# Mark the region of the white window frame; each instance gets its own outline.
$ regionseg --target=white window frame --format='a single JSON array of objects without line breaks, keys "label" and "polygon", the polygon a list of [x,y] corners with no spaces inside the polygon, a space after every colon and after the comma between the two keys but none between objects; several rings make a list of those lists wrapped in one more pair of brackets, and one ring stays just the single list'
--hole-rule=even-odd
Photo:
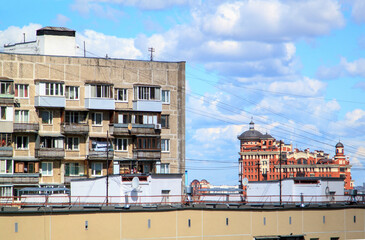
[{"label": "white window frame", "polygon": [[[93,116],[92,119],[93,117],[92,121],[92,125],[95,126],[102,126],[103,124],[103,113],[101,112],[96,112],[91,115]],[[97,118],[96,115],[100,115],[101,116],[101,120],[100,124],[97,124],[96,122]]]},{"label": "white window frame", "polygon": [[161,152],[170,152],[170,139],[161,139]]},{"label": "white window frame", "polygon": [[[13,172],[14,167],[13,164],[13,160],[9,160],[5,159],[6,160],[0,160],[0,174],[12,174]],[[7,168],[9,161],[11,165],[11,169],[10,172],[7,172]]]},{"label": "white window frame", "polygon": [[[29,121],[29,110],[15,110],[15,117],[14,122],[17,123],[28,123]],[[18,120],[17,118],[18,115]]]},{"label": "white window frame", "polygon": [[12,197],[13,195],[13,190],[12,186],[0,186],[0,197]]},{"label": "white window frame", "polygon": [[[92,163],[91,168],[92,171],[91,175],[94,176],[102,176],[103,167],[103,163],[97,162],[96,163]],[[96,170],[95,166],[99,166],[100,168],[100,174],[96,174]]]},{"label": "white window frame", "polygon": [[[84,166],[82,164],[78,163],[74,163],[68,162],[69,163],[65,163],[65,175],[68,176],[82,176],[84,172]],[[71,169],[77,169],[78,174],[72,173]],[[68,165],[69,171],[69,173],[70,174],[66,175],[66,169]]]},{"label": "white window frame", "polygon": [[162,90],[161,93],[161,100],[163,104],[170,104],[170,90]]},{"label": "white window frame", "polygon": [[[53,176],[53,162],[42,162],[41,165],[42,172],[42,176]],[[43,168],[44,164],[46,167],[46,169]]]},{"label": "white window frame", "polygon": [[[91,98],[100,98],[113,99],[113,86],[111,85],[107,85],[101,84],[99,85],[90,85],[90,94]],[[100,88],[100,94],[98,94],[98,88]]]},{"label": "white window frame", "polygon": [[64,96],[64,84],[62,83],[55,83],[47,82],[42,84],[44,87],[44,92],[45,96]]},{"label": "white window frame", "polygon": [[[118,88],[117,87],[116,92],[115,100],[119,102],[128,102],[128,89],[126,88]],[[122,99],[119,99],[119,93],[122,92]]]},{"label": "white window frame", "polygon": [[11,94],[11,88],[12,82],[3,81],[5,82],[0,82],[0,94]]},{"label": "white window frame", "polygon": [[[17,150],[28,150],[29,148],[29,137],[27,136],[16,136],[16,139],[15,146]],[[18,139],[20,139],[20,145],[21,145],[19,148],[18,143]]]},{"label": "white window frame", "polygon": [[[125,152],[128,151],[128,139],[126,138],[116,138],[115,141],[115,150],[117,151],[121,151]],[[119,142],[121,142],[121,148],[119,148]],[[125,144],[125,149],[124,147]]]},{"label": "white window frame", "polygon": [[[66,86],[66,92],[65,90],[66,99],[69,100],[79,100],[80,91],[78,86]],[[73,97],[71,97],[71,92],[73,92]]]},{"label": "white window frame", "polygon": [[0,106],[0,121],[6,121],[7,119],[7,106]]},{"label": "white window frame", "polygon": [[[77,137],[67,137],[66,140],[66,150],[69,151],[78,151],[79,149],[79,138]],[[69,144],[69,140],[71,140],[71,144]],[[76,141],[77,143],[75,146]]]},{"label": "white window frame", "polygon": [[161,88],[157,86],[134,86],[134,100],[138,100],[155,101],[161,101]]},{"label": "white window frame", "polygon": [[[40,115],[42,124],[50,125],[53,124],[53,111],[42,110],[41,112],[40,110]],[[44,123],[43,121],[43,117],[42,113],[45,112],[49,113],[48,114],[48,119],[47,123]]]},{"label": "white window frame", "polygon": [[[15,98],[29,98],[29,85],[27,84],[15,84],[15,91],[14,95],[17,91],[18,95],[17,97],[15,94]],[[22,96],[20,96],[20,94],[22,91]],[[27,96],[25,96],[25,93],[27,93]]]}]

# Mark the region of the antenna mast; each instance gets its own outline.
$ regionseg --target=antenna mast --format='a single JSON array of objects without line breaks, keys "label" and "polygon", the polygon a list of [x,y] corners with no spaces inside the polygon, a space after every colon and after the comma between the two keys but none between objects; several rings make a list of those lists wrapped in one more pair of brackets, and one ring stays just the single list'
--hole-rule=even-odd
[{"label": "antenna mast", "polygon": [[155,51],[156,50],[152,47],[147,50],[150,52],[150,61],[153,61],[153,54]]}]

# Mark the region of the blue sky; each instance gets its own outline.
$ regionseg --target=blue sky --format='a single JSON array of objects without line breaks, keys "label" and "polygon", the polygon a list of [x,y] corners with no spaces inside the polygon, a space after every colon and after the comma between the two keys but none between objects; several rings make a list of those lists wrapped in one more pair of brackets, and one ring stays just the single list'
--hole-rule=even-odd
[{"label": "blue sky", "polygon": [[168,61],[186,61],[186,158],[190,181],[194,179],[206,179],[213,184],[228,184],[233,185],[238,183],[238,159],[239,143],[236,137],[247,129],[252,116],[256,128],[301,149],[322,150],[333,155],[335,144],[340,140],[344,143],[346,152],[353,167],[352,173],[356,185],[361,185],[365,180],[365,96],[365,1],[361,0],[245,0],[237,1],[231,0],[81,0],[27,1],[9,1],[0,8],[0,46],[21,41],[25,32],[27,40],[35,40],[35,29],[47,26],[62,26],[77,30],[77,42],[81,47],[84,40],[89,56],[135,59],[149,59],[148,47],[155,47],[155,60]]}]

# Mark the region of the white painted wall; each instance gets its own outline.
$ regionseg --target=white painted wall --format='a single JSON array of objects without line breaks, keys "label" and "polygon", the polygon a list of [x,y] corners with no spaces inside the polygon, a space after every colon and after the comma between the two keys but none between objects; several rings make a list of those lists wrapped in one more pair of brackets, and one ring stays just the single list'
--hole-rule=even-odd
[{"label": "white painted wall", "polygon": [[49,55],[68,56],[76,56],[76,44],[75,37],[67,36],[45,35],[40,35],[42,36],[37,36],[37,41],[39,49],[39,54],[44,55]]}]

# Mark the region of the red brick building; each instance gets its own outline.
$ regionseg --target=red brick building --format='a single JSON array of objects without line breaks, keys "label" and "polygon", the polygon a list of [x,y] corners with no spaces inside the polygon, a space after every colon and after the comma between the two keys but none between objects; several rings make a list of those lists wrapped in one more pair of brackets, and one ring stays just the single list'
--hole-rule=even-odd
[{"label": "red brick building", "polygon": [[251,120],[249,130],[241,134],[238,138],[240,140],[239,177],[241,185],[245,178],[249,181],[267,181],[280,179],[280,151],[281,153],[281,178],[310,177],[325,177],[344,178],[345,186],[345,190],[353,189],[353,182],[351,179],[351,166],[348,158],[344,153],[344,145],[340,142],[335,145],[336,152],[334,158],[329,158],[329,154],[319,151],[310,152],[309,149],[302,151],[297,149],[293,149],[291,144],[286,144],[281,141],[278,141],[269,134],[264,134],[254,129],[254,124]]}]

